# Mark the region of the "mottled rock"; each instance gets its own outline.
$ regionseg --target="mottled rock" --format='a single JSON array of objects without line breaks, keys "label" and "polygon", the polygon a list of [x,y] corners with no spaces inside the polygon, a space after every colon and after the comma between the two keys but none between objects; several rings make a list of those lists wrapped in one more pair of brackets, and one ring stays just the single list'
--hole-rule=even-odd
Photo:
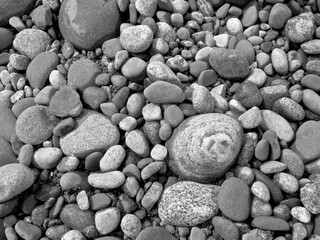
[{"label": "mottled rock", "polygon": [[8,24],[10,18],[14,16],[18,16],[20,17],[25,14],[28,14],[30,10],[31,11],[35,4],[36,0],[14,0],[10,1],[2,0],[0,2],[0,26],[4,26]]},{"label": "mottled rock", "polygon": [[129,52],[134,53],[140,53],[148,49],[152,42],[153,38],[153,33],[151,29],[146,25],[139,25],[135,26],[132,26],[128,27],[121,32],[120,37],[120,42],[123,48]]},{"label": "mottled rock", "polygon": [[306,41],[312,39],[315,29],[315,21],[314,17],[306,14],[301,14],[299,15],[289,19],[286,23],[285,28],[285,34],[287,38],[291,41],[295,43],[301,43]]},{"label": "mottled rock", "polygon": [[312,214],[316,214],[320,213],[320,186],[319,182],[310,182],[312,183],[307,183],[305,186],[300,189],[300,197],[301,201],[305,208],[309,210]]},{"label": "mottled rock", "polygon": [[0,103],[0,113],[1,111],[0,118],[0,135],[4,140],[9,141],[10,141],[15,132],[16,118],[12,110],[4,104],[2,103]]},{"label": "mottled rock", "polygon": [[[171,240],[177,240],[177,238],[172,235],[162,227],[153,226],[151,227],[147,227],[144,229],[137,235],[136,240],[151,240],[149,239],[158,240],[164,240],[162,239]],[[115,239],[109,239],[112,240],[117,240]],[[106,240],[108,240],[107,238]]]}]

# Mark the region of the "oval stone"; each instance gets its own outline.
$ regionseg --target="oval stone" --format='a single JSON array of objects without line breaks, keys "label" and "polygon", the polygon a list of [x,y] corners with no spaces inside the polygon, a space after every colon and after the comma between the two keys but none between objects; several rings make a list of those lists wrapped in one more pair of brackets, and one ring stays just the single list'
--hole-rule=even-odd
[{"label": "oval stone", "polygon": [[121,32],[120,37],[120,42],[123,48],[129,52],[134,53],[140,53],[148,49],[152,42],[153,38],[153,33],[151,29],[146,25],[139,25],[135,26],[132,26],[128,27]]},{"label": "oval stone", "polygon": [[289,65],[286,53],[281,49],[280,48],[276,48],[272,51],[271,56],[272,66],[277,73],[281,75],[285,75],[287,74],[289,69]]},{"label": "oval stone", "polygon": [[178,226],[192,226],[200,224],[208,220],[217,215],[218,211],[217,196],[220,187],[215,185],[205,184],[189,181],[183,181],[174,184],[169,187],[165,189],[159,202],[158,211],[159,216],[162,221],[167,224]]},{"label": "oval stone", "polygon": [[101,46],[103,42],[117,36],[121,21],[121,16],[115,0],[110,0],[106,1],[102,0],[91,1],[71,0],[65,0],[61,5],[59,13],[59,26],[62,36],[76,47],[80,49],[91,50]]},{"label": "oval stone", "polygon": [[190,180],[202,182],[208,182],[223,175],[231,166],[234,162],[242,146],[243,132],[241,124],[236,120],[228,115],[216,113],[211,113],[207,114],[202,114],[187,119],[182,122],[179,127],[175,129],[170,139],[165,143],[169,153],[168,162],[169,167],[178,175]]},{"label": "oval stone", "polygon": [[122,172],[118,171],[110,171],[112,172],[100,173],[93,173],[89,175],[88,180],[89,184],[94,187],[96,188],[109,189],[113,189],[121,186],[125,181],[125,176]]}]

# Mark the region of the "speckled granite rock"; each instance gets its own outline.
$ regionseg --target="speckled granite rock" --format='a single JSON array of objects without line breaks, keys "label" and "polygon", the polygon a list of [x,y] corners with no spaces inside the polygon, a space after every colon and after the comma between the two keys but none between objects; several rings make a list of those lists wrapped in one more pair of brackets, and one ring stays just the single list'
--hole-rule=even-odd
[{"label": "speckled granite rock", "polygon": [[167,224],[181,226],[192,226],[200,224],[210,219],[215,216],[218,212],[217,196],[220,187],[215,185],[208,185],[190,181],[182,181],[184,182],[179,182],[165,189],[159,202],[158,211],[159,216],[163,222]]},{"label": "speckled granite rock", "polygon": [[234,162],[240,150],[242,144],[243,132],[241,124],[236,120],[228,115],[215,113],[211,113],[207,114],[202,114],[187,119],[181,123],[179,127],[175,129],[170,139],[165,143],[169,153],[168,162],[169,167],[177,174],[187,179],[202,182],[208,182],[223,175],[230,167]]}]

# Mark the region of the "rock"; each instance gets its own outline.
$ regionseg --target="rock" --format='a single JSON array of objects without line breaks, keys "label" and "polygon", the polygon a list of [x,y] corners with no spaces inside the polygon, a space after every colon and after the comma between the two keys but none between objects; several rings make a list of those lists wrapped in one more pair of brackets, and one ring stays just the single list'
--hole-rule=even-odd
[{"label": "rock", "polygon": [[[90,86],[94,86],[95,84],[95,78],[99,75],[101,71],[98,65],[94,62],[88,59],[82,59],[74,62],[70,67],[68,71],[68,84],[76,89],[79,89],[81,92],[86,88]],[[71,1],[75,1],[77,0],[73,0]]]},{"label": "rock", "polygon": [[80,158],[84,158],[88,155],[93,152],[100,151],[105,151],[110,147],[118,143],[120,136],[119,131],[115,125],[111,122],[109,118],[99,113],[89,110],[84,110],[75,120],[75,128],[67,134],[60,138],[60,145],[62,152],[68,156],[73,155]]},{"label": "rock", "polygon": [[293,151],[301,158],[304,163],[305,164],[310,162],[314,160],[320,156],[320,150],[317,143],[320,139],[320,133],[319,122],[313,121],[306,121],[299,127],[296,133],[296,136],[294,141],[290,148]]},{"label": "rock", "polygon": [[34,98],[32,97],[28,97],[30,98],[24,98],[15,103],[12,108],[12,112],[14,113],[15,117],[19,117],[20,114],[26,109],[32,106],[35,106]]},{"label": "rock", "polygon": [[153,38],[153,33],[151,29],[146,25],[139,25],[135,26],[131,26],[126,28],[121,32],[120,37],[120,42],[122,47],[126,50],[131,53],[140,53],[148,49],[152,42]]},{"label": "rock", "polygon": [[277,185],[278,185],[280,189],[289,194],[292,194],[298,191],[299,187],[299,183],[297,179],[293,176],[287,173],[281,172],[275,173],[273,179],[276,184]]},{"label": "rock", "polygon": [[52,26],[53,23],[52,18],[52,12],[50,7],[44,4],[39,6],[38,6],[34,9],[30,15],[32,20],[39,29],[44,30],[45,30],[51,26]]},{"label": "rock", "polygon": [[240,115],[238,119],[241,123],[244,129],[253,129],[257,127],[261,124],[262,120],[262,115],[260,109],[257,107],[255,106],[253,107],[241,115]]},{"label": "rock", "polygon": [[234,177],[230,177],[223,182],[221,186],[220,190],[218,194],[218,204],[220,209],[224,215],[231,219],[235,221],[242,221],[246,220],[249,216],[250,210],[250,190],[247,184],[240,179]]},{"label": "rock", "polygon": [[218,211],[218,204],[217,195],[219,191],[219,187],[215,185],[208,185],[190,181],[184,181],[173,184],[165,189],[159,202],[158,210],[158,214],[161,220],[166,224],[174,225],[179,226],[192,226],[200,224],[208,220],[217,215]]},{"label": "rock", "polygon": [[297,206],[296,206],[291,209],[291,215],[300,222],[307,224],[310,223],[311,219],[311,214],[305,207]]},{"label": "rock", "polygon": [[0,137],[7,141],[10,141],[15,132],[16,118],[14,114],[11,109],[4,104],[2,103],[0,103],[0,113],[1,111],[0,118]]},{"label": "rock", "polygon": [[177,174],[188,179],[201,182],[208,182],[223,175],[230,167],[234,162],[240,150],[242,143],[242,128],[238,121],[227,115],[215,113],[210,114],[203,114],[192,117],[185,120],[174,131],[170,139],[165,143],[169,153],[169,156],[167,161],[170,168]]},{"label": "rock", "polygon": [[225,218],[216,216],[212,219],[212,225],[214,226],[215,232],[216,233],[220,235],[223,239],[228,240],[238,240],[239,238],[239,232],[237,226],[231,221]]},{"label": "rock", "polygon": [[141,229],[141,222],[139,218],[136,215],[132,214],[126,214],[121,220],[121,230],[123,231],[125,235],[129,237],[134,238],[140,233]]},{"label": "rock", "polygon": [[86,237],[78,230],[70,230],[64,234],[61,239],[62,240],[71,240],[75,239],[82,240],[86,240]]},{"label": "rock", "polygon": [[79,189],[88,191],[91,190],[91,187],[89,183],[88,182],[88,174],[84,172],[76,171],[71,171],[62,175],[62,176],[60,179],[60,185],[63,191],[71,190],[76,188]]},{"label": "rock", "polygon": [[29,65],[26,72],[26,76],[29,82],[31,87],[35,89],[41,89],[45,86],[51,72],[56,68],[59,63],[59,58],[55,53],[48,51],[40,53],[38,55],[34,57],[34,58]]},{"label": "rock", "polygon": [[20,32],[16,35],[14,40],[13,43],[14,48],[20,53],[25,55],[31,59],[35,58],[37,55],[45,51],[47,47],[47,46],[51,44],[51,39],[49,35],[45,32],[41,30],[37,29],[25,29]]},{"label": "rock", "polygon": [[122,75],[126,77],[127,79],[137,83],[142,81],[146,75],[146,73],[147,63],[143,60],[140,58],[136,57],[132,57],[122,65],[121,70]]},{"label": "rock", "polygon": [[125,176],[122,172],[118,171],[109,171],[111,172],[101,173],[93,173],[89,175],[88,180],[89,184],[94,187],[96,188],[107,189],[112,189],[120,187],[125,181]]},{"label": "rock", "polygon": [[296,16],[287,20],[285,27],[285,36],[291,41],[295,43],[302,43],[312,39],[315,29],[315,21],[314,17],[306,14],[301,14],[298,16]]},{"label": "rock", "polygon": [[312,214],[316,214],[320,213],[320,193],[319,195],[320,190],[320,186],[319,182],[310,182],[312,183],[308,183],[300,189],[300,198],[302,203],[305,208],[309,210]]},{"label": "rock", "polygon": [[277,231],[289,231],[290,229],[290,227],[288,223],[284,220],[280,218],[272,216],[258,216],[253,219],[251,223],[253,227],[255,227],[266,230]]},{"label": "rock", "polygon": [[143,92],[148,101],[155,104],[172,103],[182,103],[185,99],[185,95],[181,88],[174,84],[168,82],[162,81],[156,81],[147,87]]},{"label": "rock", "polygon": [[179,79],[169,67],[165,64],[159,61],[152,61],[154,62],[150,62],[147,67],[147,74],[150,79],[151,80],[155,82],[155,81],[159,81],[159,80],[168,82],[176,85],[182,87],[182,85]]},{"label": "rock", "polygon": [[3,154],[7,155],[11,157],[16,158],[16,154],[13,152],[12,147],[9,141],[5,140],[4,138],[0,136],[0,152]]},{"label": "rock", "polygon": [[289,98],[285,97],[284,97],[280,99],[279,99],[274,103],[273,107],[273,111],[284,117],[286,119],[290,121],[301,121],[303,120],[305,116],[305,112],[302,106],[300,105],[296,102]]},{"label": "rock", "polygon": [[301,80],[301,85],[306,88],[308,88],[316,92],[319,92],[320,90],[320,76],[313,74],[306,74]]},{"label": "rock", "polygon": [[270,110],[261,110],[263,120],[260,126],[264,131],[269,130],[274,130],[280,140],[285,140],[283,141],[290,142],[294,137],[294,132],[291,126],[288,121],[278,114]]},{"label": "rock", "polygon": [[320,52],[320,46],[319,48],[320,40],[318,39],[312,39],[314,40],[310,40],[301,44],[301,47],[303,51],[307,54],[319,54]]},{"label": "rock", "polygon": [[116,170],[119,168],[126,156],[126,152],[124,148],[120,145],[115,145],[109,148],[101,159],[99,163],[100,166],[100,170],[103,172],[107,172]]},{"label": "rock", "polygon": [[27,167],[24,165],[17,163],[13,163],[0,167],[0,172],[1,176],[0,181],[0,187],[1,191],[0,200],[1,203],[13,198],[14,197],[18,195],[27,189],[34,183],[35,179],[34,173]]},{"label": "rock", "polygon": [[255,60],[255,52],[251,43],[247,40],[243,39],[238,42],[235,47],[235,50],[242,52],[247,59],[249,65],[251,65]]},{"label": "rock", "polygon": [[94,110],[98,110],[100,106],[100,104],[107,101],[108,99],[108,95],[107,91],[99,87],[92,86],[85,88],[82,94],[82,98],[84,103],[85,104]]},{"label": "rock", "polygon": [[251,1],[244,7],[242,15],[241,22],[244,28],[245,27],[249,27],[255,24],[258,19],[259,11],[260,10],[259,7],[258,3],[255,1]]},{"label": "rock", "polygon": [[115,0],[105,1],[101,0],[90,3],[86,1],[72,0],[67,0],[61,5],[59,13],[59,26],[62,36],[76,47],[80,49],[91,50],[101,46],[105,41],[117,36],[121,22],[121,16]]},{"label": "rock", "polygon": [[18,205],[18,196],[13,198],[12,198],[9,200],[5,202],[1,203],[0,204],[0,218],[2,218],[2,219],[6,216],[13,212],[13,211]]},{"label": "rock", "polygon": [[27,143],[34,145],[40,144],[52,136],[52,131],[55,124],[51,116],[48,111],[48,108],[40,105],[36,106],[30,107],[21,113],[17,120],[16,125],[16,133],[18,137],[22,142]]},{"label": "rock", "polygon": [[25,0],[19,1],[21,0],[15,0],[11,1],[1,0],[0,3],[0,26],[4,26],[8,24],[10,18],[14,16],[18,16],[20,17],[25,14],[27,14],[31,11],[35,4],[36,0]]},{"label": "rock", "polygon": [[144,195],[141,201],[141,205],[149,212],[159,200],[163,190],[163,188],[162,184],[156,181],[154,181],[150,187]]},{"label": "rock", "polygon": [[269,202],[270,198],[270,193],[268,188],[263,182],[259,181],[255,181],[251,186],[251,190],[252,194],[260,199],[265,202]]},{"label": "rock", "polygon": [[268,109],[272,109],[274,102],[283,97],[287,97],[288,95],[288,89],[286,86],[282,85],[277,85],[273,86],[269,86],[260,88],[260,91],[263,99],[262,106],[264,108]]},{"label": "rock", "polygon": [[62,156],[62,152],[59,148],[53,147],[46,147],[44,148],[40,148],[35,151],[33,157],[32,162],[33,166],[39,169],[51,169],[54,167],[56,167]]},{"label": "rock", "polygon": [[[285,163],[290,174],[297,178],[298,179],[302,177],[304,172],[305,168],[304,164],[302,160],[296,153],[289,149],[283,149],[282,151],[281,158],[281,162]],[[306,166],[306,171],[308,171],[307,164]]]},{"label": "rock", "polygon": [[157,29],[155,34],[155,38],[162,38],[169,44],[171,42],[175,42],[177,37],[176,32],[173,28],[172,26],[165,22],[157,22]]},{"label": "rock", "polygon": [[249,81],[244,81],[246,82],[241,83],[237,89],[234,95],[234,98],[240,102],[245,108],[251,108],[255,106],[259,106],[262,102],[262,96],[257,86],[253,83]]},{"label": "rock", "polygon": [[286,53],[281,49],[280,48],[276,48],[272,51],[271,55],[271,59],[272,65],[274,69],[277,73],[281,75],[285,75],[287,74],[289,69],[289,65]]},{"label": "rock", "polygon": [[59,217],[65,226],[66,226],[74,230],[77,230],[82,231],[86,228],[95,225],[94,218],[94,212],[90,210],[85,210],[85,211],[80,209],[77,204],[65,204],[61,210]]},{"label": "rock", "polygon": [[19,220],[15,225],[14,229],[17,234],[24,239],[32,239],[36,240],[40,239],[40,238],[42,234],[42,230],[38,227],[26,221],[22,220]]},{"label": "rock", "polygon": [[131,149],[134,152],[142,157],[146,157],[149,156],[150,152],[150,149],[148,140],[144,134],[144,133],[139,130],[134,130],[130,132],[129,132],[126,137],[125,140],[126,144],[130,150]]},{"label": "rock", "polygon": [[320,114],[320,96],[314,91],[310,89],[304,89],[303,92],[303,103],[306,107],[308,109],[317,114]]},{"label": "rock", "polygon": [[139,13],[143,16],[148,17],[153,17],[157,9],[157,0],[137,0],[135,3],[135,7]]},{"label": "rock", "polygon": [[[171,240],[177,240],[177,238],[172,235],[162,227],[153,226],[151,227],[147,227],[144,229],[137,235],[136,240],[147,240],[151,239],[156,240],[164,240],[162,239]],[[109,239],[112,240],[114,239]]]},{"label": "rock", "polygon": [[120,223],[121,218],[120,213],[120,212],[117,207],[112,207],[110,208],[104,209],[99,211],[95,213],[95,225],[97,230],[100,234],[105,235],[110,233],[117,228]]},{"label": "rock", "polygon": [[52,226],[47,229],[45,233],[47,237],[53,240],[61,240],[62,236],[69,231],[69,228],[63,225],[54,225],[56,226]]},{"label": "rock", "polygon": [[245,56],[242,52],[235,50],[220,48],[213,48],[214,51],[209,55],[209,62],[211,66],[217,73],[220,77],[233,81],[240,80],[244,79],[249,73],[249,65],[247,60]]},{"label": "rock", "polygon": [[194,109],[200,114],[207,113],[211,113],[214,111],[215,105],[215,100],[206,87],[202,86],[198,86],[193,90],[192,95],[192,101]]},{"label": "rock", "polygon": [[292,13],[289,7],[286,5],[282,3],[276,3],[272,8],[270,12],[268,24],[274,29],[280,29],[284,27],[288,19],[290,19],[292,15]]},{"label": "rock", "polygon": [[98,211],[99,210],[104,209],[110,206],[112,201],[111,200],[111,199],[107,194],[103,193],[97,193],[93,195],[89,198],[90,204],[90,209],[94,211]]},{"label": "rock", "polygon": [[0,27],[0,40],[1,38],[0,45],[0,50],[6,49],[8,47],[12,44],[13,36],[12,32],[9,30],[5,28]]}]

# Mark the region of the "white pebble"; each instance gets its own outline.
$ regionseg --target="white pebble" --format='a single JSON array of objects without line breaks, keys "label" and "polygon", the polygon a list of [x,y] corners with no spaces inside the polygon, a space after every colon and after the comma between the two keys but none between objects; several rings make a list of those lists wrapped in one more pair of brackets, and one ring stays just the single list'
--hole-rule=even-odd
[{"label": "white pebble", "polygon": [[156,144],[151,151],[151,156],[154,160],[161,161],[165,159],[166,157],[168,152],[166,147],[160,144]]}]

